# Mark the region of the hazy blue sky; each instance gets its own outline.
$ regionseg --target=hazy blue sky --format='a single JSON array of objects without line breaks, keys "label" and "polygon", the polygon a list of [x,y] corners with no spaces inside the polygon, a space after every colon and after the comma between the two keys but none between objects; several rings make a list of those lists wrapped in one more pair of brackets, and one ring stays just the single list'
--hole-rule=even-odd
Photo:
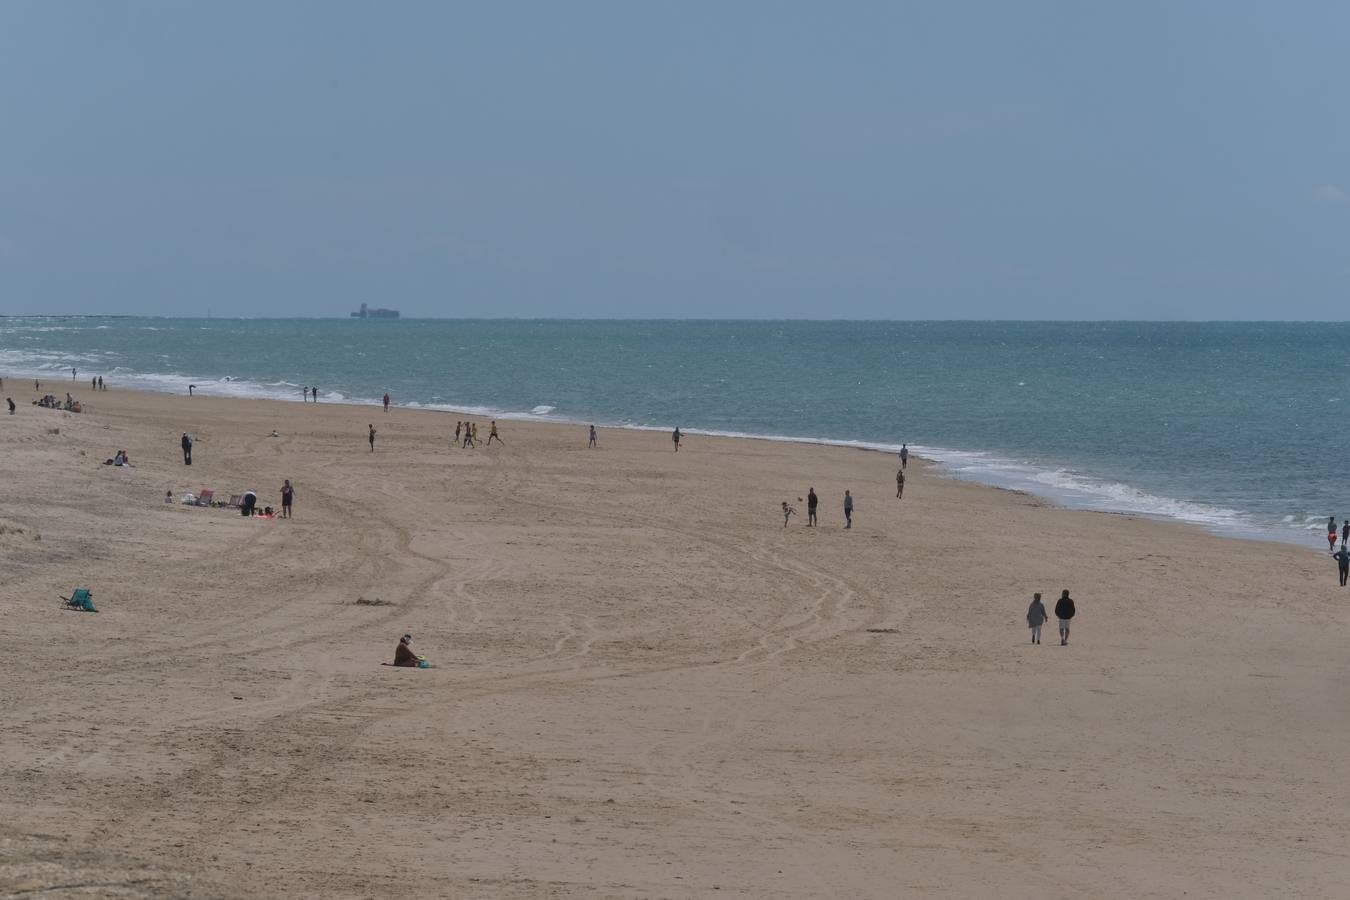
[{"label": "hazy blue sky", "polygon": [[112,312],[205,315],[342,315],[364,300],[415,315],[936,318],[1350,318],[1350,5],[1327,3],[669,3],[206,3],[0,2],[0,312]]}]

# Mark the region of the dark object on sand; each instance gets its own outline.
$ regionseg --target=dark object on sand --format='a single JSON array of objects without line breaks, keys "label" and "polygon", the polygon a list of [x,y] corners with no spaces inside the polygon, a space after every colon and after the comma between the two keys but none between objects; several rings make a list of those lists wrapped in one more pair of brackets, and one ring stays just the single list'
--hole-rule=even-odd
[{"label": "dark object on sand", "polygon": [[74,591],[72,597],[60,597],[64,602],[65,608],[79,611],[98,612],[92,602],[92,592],[86,588],[79,588]]}]

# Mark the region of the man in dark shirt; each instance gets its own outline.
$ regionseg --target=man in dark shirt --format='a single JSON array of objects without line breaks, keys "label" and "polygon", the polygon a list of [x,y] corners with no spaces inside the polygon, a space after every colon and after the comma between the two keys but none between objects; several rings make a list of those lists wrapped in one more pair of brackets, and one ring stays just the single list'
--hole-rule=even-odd
[{"label": "man in dark shirt", "polygon": [[1340,550],[1331,555],[1338,562],[1339,581],[1341,586],[1347,586],[1347,577],[1350,577],[1350,550],[1343,544]]},{"label": "man in dark shirt", "polygon": [[816,526],[817,522],[817,514],[818,498],[813,487],[809,489],[807,498],[808,518],[808,527]]},{"label": "man in dark shirt", "polygon": [[181,445],[184,457],[184,461],[185,465],[192,465],[192,451],[193,441],[187,433],[183,433],[181,440]]},{"label": "man in dark shirt", "polygon": [[1069,637],[1071,620],[1076,613],[1075,603],[1069,595],[1069,591],[1065,588],[1055,606],[1054,611],[1058,621],[1061,646],[1066,645]]}]

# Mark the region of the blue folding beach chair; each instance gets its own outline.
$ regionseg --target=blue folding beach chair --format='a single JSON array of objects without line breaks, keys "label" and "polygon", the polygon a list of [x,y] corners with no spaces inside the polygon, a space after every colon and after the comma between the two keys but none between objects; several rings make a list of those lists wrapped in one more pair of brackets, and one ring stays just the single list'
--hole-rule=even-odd
[{"label": "blue folding beach chair", "polygon": [[75,590],[71,598],[61,597],[65,604],[66,608],[80,611],[97,612],[92,602],[92,594],[90,590],[86,588],[80,588]]}]

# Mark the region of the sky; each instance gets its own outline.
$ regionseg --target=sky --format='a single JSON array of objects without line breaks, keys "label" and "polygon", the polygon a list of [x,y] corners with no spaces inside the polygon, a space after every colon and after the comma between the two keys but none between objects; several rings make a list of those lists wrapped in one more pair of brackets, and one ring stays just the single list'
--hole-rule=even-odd
[{"label": "sky", "polygon": [[160,2],[9,0],[0,4],[0,314],[343,316],[362,302],[431,317],[1182,319],[1345,319],[1350,293],[1349,4],[1221,2],[630,2]]}]

